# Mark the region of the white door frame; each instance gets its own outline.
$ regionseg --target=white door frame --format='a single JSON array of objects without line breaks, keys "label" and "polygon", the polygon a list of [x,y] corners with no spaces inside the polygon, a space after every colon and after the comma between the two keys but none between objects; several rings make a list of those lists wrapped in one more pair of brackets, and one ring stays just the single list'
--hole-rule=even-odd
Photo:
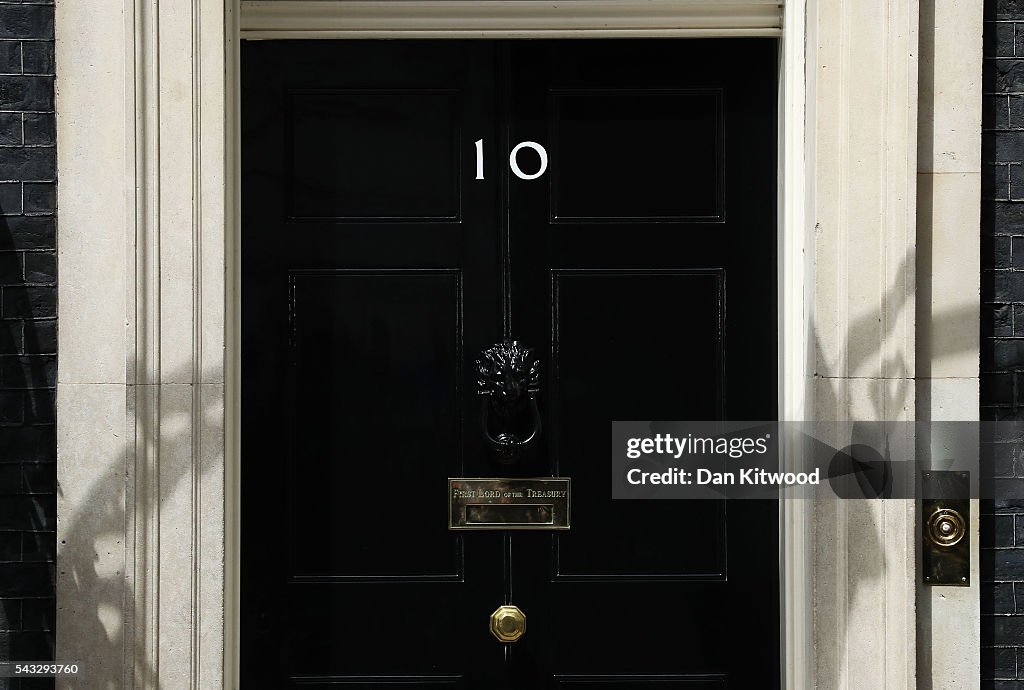
[{"label": "white door frame", "polygon": [[[240,36],[407,37],[697,36],[782,35],[780,110],[780,408],[783,419],[914,418],[915,281],[912,263],[916,234],[918,0],[791,0],[780,15],[776,1],[658,0],[278,0],[237,4],[236,0],[57,0],[57,83],[59,204],[58,543],[58,658],[88,661],[96,687],[237,688],[238,649],[239,413],[238,42]],[[915,686],[915,520],[912,502],[832,503],[822,506],[795,499],[782,503],[780,564],[785,688]]]}]

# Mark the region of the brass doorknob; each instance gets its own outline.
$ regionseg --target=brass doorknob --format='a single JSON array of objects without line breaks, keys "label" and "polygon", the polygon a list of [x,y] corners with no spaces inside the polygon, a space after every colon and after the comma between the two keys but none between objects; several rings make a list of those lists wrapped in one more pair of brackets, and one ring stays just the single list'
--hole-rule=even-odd
[{"label": "brass doorknob", "polygon": [[525,615],[516,605],[499,606],[490,616],[490,631],[495,638],[502,642],[508,643],[517,641],[525,632]]}]

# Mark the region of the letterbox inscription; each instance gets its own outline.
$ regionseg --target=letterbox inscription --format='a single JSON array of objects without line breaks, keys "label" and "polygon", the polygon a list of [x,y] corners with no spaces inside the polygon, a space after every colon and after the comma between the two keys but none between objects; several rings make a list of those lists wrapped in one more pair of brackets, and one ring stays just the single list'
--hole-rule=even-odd
[{"label": "letterbox inscription", "polygon": [[449,530],[568,530],[570,526],[569,514],[570,482],[569,478],[449,478]]}]

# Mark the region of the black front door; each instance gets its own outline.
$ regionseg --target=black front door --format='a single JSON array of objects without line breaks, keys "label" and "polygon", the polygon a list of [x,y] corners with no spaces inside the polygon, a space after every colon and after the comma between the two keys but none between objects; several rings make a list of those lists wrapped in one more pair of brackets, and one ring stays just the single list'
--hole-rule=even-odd
[{"label": "black front door", "polygon": [[[611,500],[611,421],[777,418],[776,233],[776,43],[772,40],[261,42],[243,45],[242,687],[290,687],[631,688],[778,687],[779,670],[777,505],[773,502],[621,501]],[[572,530],[563,533],[449,532],[447,477],[564,476],[572,478]],[[540,441],[514,464],[499,464],[479,427],[473,362],[486,347],[511,337],[541,360]],[[526,633],[512,644],[498,641],[487,628],[490,614],[507,603],[526,613]]]}]

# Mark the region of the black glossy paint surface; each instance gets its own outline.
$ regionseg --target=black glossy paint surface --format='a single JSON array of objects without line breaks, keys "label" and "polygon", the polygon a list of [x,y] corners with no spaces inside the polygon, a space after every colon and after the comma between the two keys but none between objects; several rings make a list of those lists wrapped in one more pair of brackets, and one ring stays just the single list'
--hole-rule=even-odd
[{"label": "black glossy paint surface", "polygon": [[[775,504],[611,500],[610,447],[612,419],[768,419],[776,417],[776,44],[771,41],[659,41],[265,42],[243,45],[243,237],[242,659],[244,687],[344,687],[581,688],[774,687],[778,679],[777,509]],[[446,529],[448,476],[560,476],[572,477],[572,531],[562,534],[451,533]],[[498,466],[482,440],[472,368],[479,352],[505,337],[518,338],[541,360],[542,440],[514,466]],[[508,171],[508,152],[520,141],[540,142],[549,154],[549,170],[537,180],[520,180]],[[527,633],[513,645],[502,645],[488,634],[488,615],[509,602],[527,614]],[[485,180],[474,180],[476,139],[485,139]],[[524,172],[537,169],[534,153],[519,157]]]}]

